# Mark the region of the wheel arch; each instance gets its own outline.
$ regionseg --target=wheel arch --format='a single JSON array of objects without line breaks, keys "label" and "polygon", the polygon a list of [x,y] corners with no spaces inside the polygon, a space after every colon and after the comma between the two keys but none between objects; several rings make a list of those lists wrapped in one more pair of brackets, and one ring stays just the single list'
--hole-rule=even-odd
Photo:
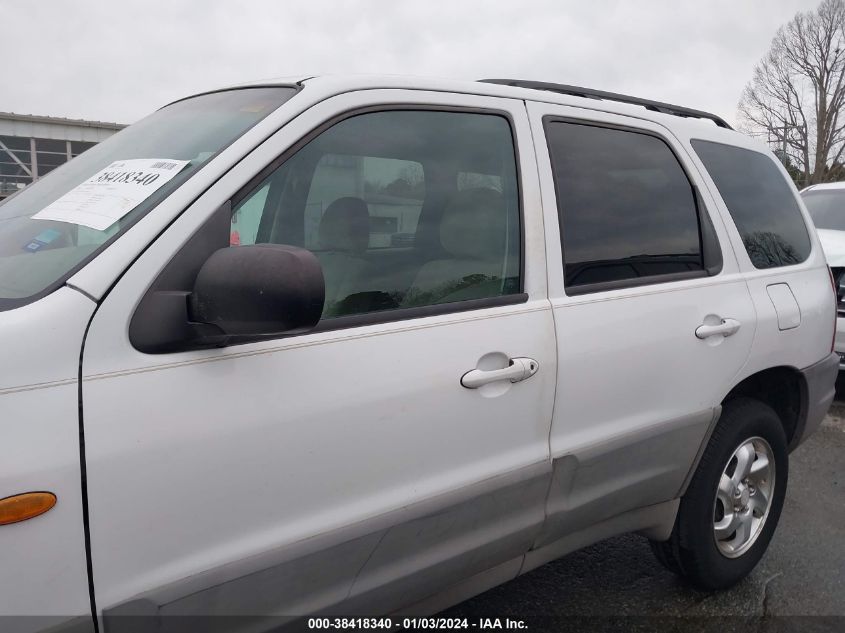
[{"label": "wheel arch", "polygon": [[775,411],[782,423],[787,439],[787,446],[791,450],[796,446],[803,433],[807,418],[808,402],[808,391],[806,379],[801,371],[792,366],[777,366],[762,370],[748,376],[734,386],[722,401],[722,405],[737,397],[747,397],[756,399],[768,405]]}]

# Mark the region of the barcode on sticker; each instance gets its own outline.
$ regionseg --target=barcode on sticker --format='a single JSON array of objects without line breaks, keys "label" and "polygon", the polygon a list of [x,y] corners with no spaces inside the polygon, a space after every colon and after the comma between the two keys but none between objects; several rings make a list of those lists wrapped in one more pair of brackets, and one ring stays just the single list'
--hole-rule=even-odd
[{"label": "barcode on sticker", "polygon": [[160,161],[152,164],[149,168],[156,169],[164,169],[171,170],[177,167],[177,163],[170,162],[164,161]]}]

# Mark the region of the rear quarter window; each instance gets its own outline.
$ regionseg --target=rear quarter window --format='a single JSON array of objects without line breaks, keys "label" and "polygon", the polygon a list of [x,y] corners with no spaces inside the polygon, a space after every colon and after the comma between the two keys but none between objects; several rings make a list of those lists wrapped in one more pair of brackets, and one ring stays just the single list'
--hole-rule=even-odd
[{"label": "rear quarter window", "polygon": [[692,140],[691,144],[713,180],[740,234],[752,264],[759,270],[802,263],[809,256],[811,244],[807,228],[799,207],[791,189],[772,158],[759,152],[711,141]]}]

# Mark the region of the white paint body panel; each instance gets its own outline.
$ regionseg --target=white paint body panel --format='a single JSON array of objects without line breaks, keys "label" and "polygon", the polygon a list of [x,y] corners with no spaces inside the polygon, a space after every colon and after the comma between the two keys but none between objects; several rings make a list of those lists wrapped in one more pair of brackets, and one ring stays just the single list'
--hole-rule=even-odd
[{"label": "white paint body panel", "polygon": [[[569,107],[530,103],[528,107],[535,136],[544,207],[549,270],[549,286],[558,340],[558,385],[550,445],[551,458],[561,460],[549,497],[547,514],[571,529],[572,516],[582,511],[592,522],[618,513],[669,500],[677,496],[712,419],[712,413],[730,389],[750,352],[755,331],[755,310],[730,248],[723,249],[723,270],[717,277],[687,280],[572,296],[565,293],[554,181],[543,129],[545,115],[622,126],[656,133],[670,145],[688,172],[692,171],[677,140],[662,126],[609,114],[585,112]],[[743,326],[730,338],[698,339],[694,333],[708,315],[737,319]],[[726,243],[724,227],[717,216],[713,223],[722,244]],[[705,197],[705,204],[710,208],[713,202]],[[546,533],[557,526],[547,524]],[[546,534],[543,543],[554,535]]]},{"label": "white paint body panel", "polygon": [[[831,287],[827,262],[820,238],[788,174],[779,162],[775,162],[799,203],[807,227],[812,249],[806,261],[800,264],[770,269],[758,269],[754,267],[743,245],[742,239],[724,203],[718,194],[718,189],[692,148],[689,141],[703,136],[680,137],[692,161],[698,168],[701,182],[710,193],[721,216],[741,272],[746,281],[756,312],[757,327],[752,353],[743,369],[735,378],[736,382],[765,369],[780,366],[803,369],[817,362],[829,353],[835,326],[835,298]],[[767,290],[768,285],[786,283],[800,308],[801,326],[781,331],[777,313]],[[734,133],[733,144],[768,153],[760,143]]]},{"label": "white paint body panel", "polygon": [[[4,447],[0,465],[0,498],[31,491],[51,491],[57,496],[57,504],[51,511],[28,521],[0,527],[0,614],[55,616],[59,619],[90,615],[81,494],[77,378],[83,333],[95,306],[92,301],[72,289],[63,288],[37,302],[0,314],[0,446]],[[37,619],[19,621],[22,626],[40,627],[44,623]]]},{"label": "white paint body panel", "polygon": [[[817,229],[817,233],[825,254],[829,266],[834,267],[845,267],[845,231]],[[845,318],[838,316],[836,326],[835,343],[834,350],[840,353],[845,353]],[[824,185],[817,185],[818,188],[842,188],[842,183],[831,183],[831,185],[839,185],[835,187],[831,187]]]},{"label": "white paint body panel", "polygon": [[841,231],[825,229],[816,229],[828,263],[832,267],[845,267],[845,231]]},{"label": "white paint body panel", "polygon": [[[556,358],[551,310],[546,297],[546,270],[539,194],[530,143],[520,144],[524,199],[527,303],[315,334],[213,350],[157,355],[141,354],[130,345],[126,332],[136,303],[171,256],[217,207],[300,136],[334,115],[365,105],[404,103],[480,107],[510,112],[519,137],[530,140],[522,102],[420,92],[377,91],[347,94],[319,104],[263,144],[210,188],[139,258],[109,294],[93,320],[85,350],[83,382],[94,575],[100,609],[105,610],[157,588],[206,573],[209,581],[195,592],[232,579],[225,566],[252,559],[252,572],[267,566],[274,551],[466,488],[501,474],[539,466],[549,474],[548,437],[554,393]],[[378,561],[377,538],[339,562],[335,575],[313,581],[314,593],[322,597],[307,608],[326,608],[360,592],[375,590],[396,574],[383,567],[358,575],[368,557]],[[460,377],[491,351],[537,359],[541,371],[494,398],[460,386]],[[500,543],[499,564],[524,553],[531,541],[510,540],[507,531],[540,530],[544,487],[522,523],[464,536]],[[455,538],[454,527],[434,523],[418,534],[416,560],[399,546],[384,564],[405,560],[402,575],[423,571],[447,555],[425,549],[426,530]],[[277,607],[297,610],[306,606],[281,597]],[[181,598],[178,588],[169,599]]]}]

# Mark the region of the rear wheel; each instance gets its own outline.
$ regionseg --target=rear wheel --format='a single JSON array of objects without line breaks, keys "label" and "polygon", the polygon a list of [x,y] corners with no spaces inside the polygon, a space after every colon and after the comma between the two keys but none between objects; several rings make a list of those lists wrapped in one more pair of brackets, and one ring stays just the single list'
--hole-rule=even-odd
[{"label": "rear wheel", "polygon": [[780,516],[785,496],[788,474],[788,457],[785,433],[777,414],[766,404],[749,398],[738,398],[725,403],[722,414],[688,488],[681,501],[675,525],[668,541],[651,545],[659,561],[671,571],[680,575],[700,589],[711,590],[730,587],[748,574],[761,558],[771,539]]}]

